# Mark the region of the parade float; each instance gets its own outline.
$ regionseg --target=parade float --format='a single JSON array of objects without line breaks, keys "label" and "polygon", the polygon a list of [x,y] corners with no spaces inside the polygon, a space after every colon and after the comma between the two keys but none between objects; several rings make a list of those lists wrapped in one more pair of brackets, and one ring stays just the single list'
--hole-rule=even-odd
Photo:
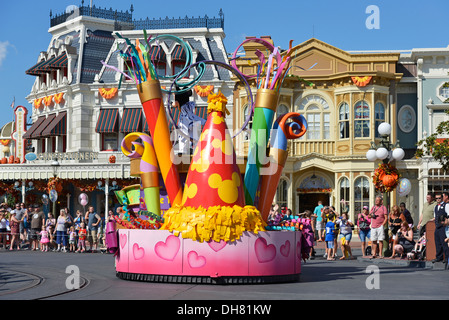
[{"label": "parade float", "polygon": [[[131,186],[115,193],[123,205],[123,214],[108,223],[107,233],[108,249],[116,255],[116,274],[120,279],[157,282],[210,283],[264,283],[298,281],[301,271],[301,261],[310,250],[301,230],[307,221],[303,219],[288,229],[277,229],[267,225],[267,219],[283,167],[288,156],[286,140],[301,137],[307,131],[307,122],[299,113],[288,113],[274,120],[280,90],[283,80],[289,69],[290,57],[288,52],[281,56],[280,50],[262,39],[249,39],[263,45],[270,54],[267,58],[259,51],[259,72],[255,75],[244,75],[234,66],[215,61],[190,62],[192,55],[189,46],[175,36],[165,35],[150,39],[144,30],[144,44],[137,40],[135,44],[125,38],[128,49],[120,54],[125,59],[132,62],[133,69],[121,75],[135,81],[151,135],[138,132],[128,134],[122,141],[122,151],[131,160],[131,175],[140,177],[140,185]],[[167,109],[172,105],[170,98],[174,93],[178,97],[188,92],[199,80],[208,65],[215,65],[230,71],[245,85],[252,109],[242,127],[233,137],[228,130],[225,119],[229,112],[226,108],[227,100],[220,92],[211,92],[208,96],[208,116],[195,147],[185,181],[181,181],[170,138],[169,123],[176,124],[165,109],[162,92],[167,93]],[[171,77],[173,83],[169,89],[161,88],[159,78],[171,78],[158,76],[149,56],[149,50],[153,41],[168,40],[178,42],[186,51],[186,65],[180,73]],[[251,119],[252,123],[250,146],[245,173],[241,174],[237,161],[232,139],[246,128]],[[159,188],[163,183],[171,206],[161,213]],[[188,83],[179,81],[189,69],[194,69],[198,76]],[[256,80],[257,90],[254,104],[248,79]],[[188,132],[180,132],[192,140]],[[237,59],[237,49],[232,60]]]}]

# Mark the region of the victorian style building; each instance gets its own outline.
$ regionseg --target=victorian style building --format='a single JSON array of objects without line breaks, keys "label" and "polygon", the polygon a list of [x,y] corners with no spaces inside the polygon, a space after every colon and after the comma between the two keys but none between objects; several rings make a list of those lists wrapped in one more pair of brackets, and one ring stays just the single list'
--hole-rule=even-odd
[{"label": "victorian style building", "polygon": [[[137,182],[131,180],[129,160],[121,152],[121,141],[127,133],[136,131],[149,133],[135,83],[121,78],[120,73],[104,66],[102,62],[120,71],[127,72],[127,62],[120,55],[120,50],[127,50],[126,37],[135,45],[137,39],[144,41],[144,28],[152,38],[168,33],[182,39],[191,50],[193,63],[205,60],[212,60],[227,63],[226,51],[223,43],[224,33],[224,20],[221,10],[218,18],[142,19],[133,20],[133,10],[121,12],[93,7],[82,6],[60,15],[51,15],[49,32],[52,37],[47,47],[37,55],[36,63],[25,72],[36,79],[27,98],[33,123],[23,135],[23,139],[31,142],[19,164],[5,166],[0,173],[0,180],[12,184],[16,181],[25,186],[32,180],[36,188],[28,192],[27,197],[37,192],[38,183],[47,184],[48,179],[57,178],[61,184],[58,202],[61,207],[70,207],[72,212],[81,207],[77,200],[80,193],[87,193],[90,203],[101,213],[115,204],[112,191]],[[209,66],[193,91],[191,99],[196,103],[195,113],[205,119],[208,93],[221,91],[229,99],[228,108],[232,113],[232,92],[234,83],[228,70],[213,66]],[[184,67],[186,58],[185,50],[177,42],[163,39],[152,44],[151,53],[159,75],[175,75]],[[174,121],[179,121],[179,109],[167,107]],[[190,81],[196,76],[194,68],[183,80]],[[170,88],[172,81],[161,80],[162,88]],[[40,201],[40,194],[36,194],[31,201]],[[164,94],[164,104],[168,94]],[[232,122],[227,125],[232,129]],[[173,139],[178,139],[175,133]]]},{"label": "victorian style building", "polygon": [[[292,48],[292,68],[285,80],[280,92],[277,115],[294,111],[304,115],[308,124],[308,131],[303,137],[289,142],[289,159],[285,166],[275,201],[292,208],[294,212],[302,212],[306,209],[312,210],[320,200],[325,204],[334,206],[340,212],[348,210],[353,220],[364,205],[372,206],[376,192],[372,180],[372,174],[380,162],[367,162],[366,153],[371,147],[371,143],[381,141],[377,129],[380,123],[387,122],[393,124],[391,138],[392,142],[401,137],[401,146],[406,150],[406,157],[395,164],[404,172],[403,176],[417,177],[418,167],[413,157],[416,140],[416,129],[413,128],[399,132],[398,113],[406,101],[416,113],[415,89],[413,80],[402,86],[403,73],[399,70],[400,52],[370,53],[350,53],[316,39],[311,39]],[[240,83],[234,95],[235,121],[237,125],[243,122],[248,111],[248,99]],[[252,58],[255,66],[258,61],[254,50],[264,49],[251,41],[244,48],[247,58]],[[238,150],[244,153],[248,146],[249,140],[247,136],[242,136],[237,140]],[[242,61],[239,68],[247,74],[255,74],[256,70],[250,70],[247,61]],[[409,197],[417,202],[419,197],[418,188],[414,188]]]}]

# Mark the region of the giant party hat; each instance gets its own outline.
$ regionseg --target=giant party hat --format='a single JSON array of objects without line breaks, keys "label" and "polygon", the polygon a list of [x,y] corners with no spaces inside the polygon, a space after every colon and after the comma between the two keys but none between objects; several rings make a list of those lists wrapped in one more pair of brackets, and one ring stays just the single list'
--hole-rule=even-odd
[{"label": "giant party hat", "polygon": [[173,205],[164,215],[164,224],[161,229],[174,231],[176,235],[181,233],[183,237],[201,241],[233,241],[239,239],[244,231],[258,232],[264,230],[265,223],[257,209],[253,206],[245,206],[242,176],[236,161],[236,156],[233,144],[224,118],[229,113],[226,108],[227,100],[221,92],[208,96],[208,118],[195,149],[186,180],[182,200],[182,205]]}]

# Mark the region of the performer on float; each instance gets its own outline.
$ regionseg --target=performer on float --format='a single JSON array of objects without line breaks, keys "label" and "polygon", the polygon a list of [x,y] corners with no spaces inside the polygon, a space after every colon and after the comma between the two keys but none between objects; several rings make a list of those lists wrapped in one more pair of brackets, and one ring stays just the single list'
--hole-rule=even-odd
[{"label": "performer on float", "polygon": [[[192,96],[192,90],[187,91],[182,93],[175,93],[175,100],[171,105],[179,109],[179,122],[178,129],[183,133],[178,135],[178,153],[186,153],[190,150],[192,154],[194,146],[193,143],[198,140],[201,132],[201,128],[206,124],[206,120],[200,117],[195,114],[195,102],[189,100],[189,97]],[[178,91],[180,90],[178,86],[175,87]]]}]

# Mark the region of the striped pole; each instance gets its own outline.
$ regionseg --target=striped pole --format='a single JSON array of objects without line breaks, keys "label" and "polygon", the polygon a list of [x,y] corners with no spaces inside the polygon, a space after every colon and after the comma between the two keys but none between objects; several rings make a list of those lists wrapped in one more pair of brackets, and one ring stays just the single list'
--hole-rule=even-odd
[{"label": "striped pole", "polygon": [[148,80],[137,85],[137,88],[149,128],[150,133],[154,144],[154,148],[159,165],[162,177],[166,188],[171,206],[181,204],[182,196],[182,189],[179,175],[177,167],[173,162],[174,157],[172,145],[170,138],[169,128],[162,99],[162,94],[160,84],[158,80]]},{"label": "striped pole", "polygon": [[[272,201],[276,193],[277,187],[285,164],[288,157],[287,144],[288,139],[295,139],[304,135],[307,129],[307,123],[304,117],[298,113],[292,112],[279,116],[276,120],[273,126],[272,134],[270,142],[270,162],[264,166],[262,175],[261,176],[261,184],[258,208],[264,221],[267,221],[268,215],[271,207]],[[293,122],[287,123],[288,118]]]},{"label": "striped pole", "polygon": [[259,186],[260,178],[260,169],[262,165],[261,160],[266,160],[266,150],[269,139],[274,116],[277,107],[279,95],[277,91],[269,89],[258,89],[256,93],[256,98],[255,102],[253,119],[248,156],[244,180],[244,188],[246,205],[254,205],[257,190]]}]

